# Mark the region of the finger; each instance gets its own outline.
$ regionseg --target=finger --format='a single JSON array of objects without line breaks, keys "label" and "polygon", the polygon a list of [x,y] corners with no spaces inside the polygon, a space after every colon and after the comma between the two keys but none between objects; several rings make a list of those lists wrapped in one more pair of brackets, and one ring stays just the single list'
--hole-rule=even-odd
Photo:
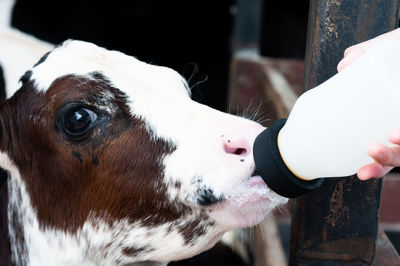
[{"label": "finger", "polygon": [[393,147],[388,147],[385,145],[377,143],[369,145],[369,146],[367,151],[369,156],[370,156],[378,163],[384,166],[390,166],[395,167],[400,166],[400,148],[399,146]]},{"label": "finger", "polygon": [[382,166],[381,164],[375,162],[370,164],[369,164],[362,167],[358,170],[357,175],[360,180],[367,180],[373,178],[378,178],[382,177],[388,173],[389,171],[393,169],[393,167],[386,166]]},{"label": "finger", "polygon": [[389,136],[389,141],[394,144],[399,145],[400,145],[400,129],[396,129],[392,131]]},{"label": "finger", "polygon": [[351,46],[345,50],[344,54],[344,58],[339,62],[337,68],[338,72],[342,71],[342,70],[350,64],[357,58],[367,50],[377,41],[383,39],[389,39],[400,40],[400,28],[397,29],[383,34],[382,34],[374,38],[355,45]]},{"label": "finger", "polygon": [[360,43],[360,44],[353,45],[345,49],[344,53],[344,57],[345,57],[359,49],[363,44],[364,43]]},{"label": "finger", "polygon": [[345,56],[338,64],[337,69],[339,73],[341,71],[353,62],[362,55],[365,51],[365,49],[361,46],[353,46],[345,50]]}]

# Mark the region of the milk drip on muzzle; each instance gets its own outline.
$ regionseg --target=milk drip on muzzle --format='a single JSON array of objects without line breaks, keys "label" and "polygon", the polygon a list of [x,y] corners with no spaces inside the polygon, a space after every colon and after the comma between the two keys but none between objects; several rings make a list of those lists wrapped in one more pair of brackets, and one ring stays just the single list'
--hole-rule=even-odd
[{"label": "milk drip on muzzle", "polygon": [[400,41],[392,40],[382,40],[377,42],[359,58],[345,69],[317,87],[308,91],[298,98],[287,120],[278,120],[256,138],[253,149],[256,168],[268,186],[277,193],[286,197],[297,197],[320,186],[324,178],[335,177],[347,177],[356,174],[360,167],[373,162],[372,158],[367,155],[367,146],[372,143],[377,142],[390,146],[394,146],[388,140],[388,136],[393,129],[400,128]]}]

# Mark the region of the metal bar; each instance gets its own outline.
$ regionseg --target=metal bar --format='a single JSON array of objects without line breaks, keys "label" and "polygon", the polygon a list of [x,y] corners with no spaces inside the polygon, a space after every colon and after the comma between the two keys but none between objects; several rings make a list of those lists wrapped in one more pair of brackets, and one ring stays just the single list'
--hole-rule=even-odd
[{"label": "metal bar", "polygon": [[261,26],[262,0],[237,0],[237,12],[235,28],[234,37],[234,42],[233,47],[235,56],[243,56],[241,55],[250,56],[255,56],[259,55],[260,37],[261,32],[260,30]]},{"label": "metal bar", "polygon": [[[360,182],[356,177],[352,178],[327,180],[323,187],[300,198],[295,201],[293,213],[291,239],[290,265],[371,265],[375,256],[381,185],[381,181]],[[335,74],[337,64],[342,57],[346,47],[374,37],[397,27],[398,19],[399,1],[356,0],[352,1],[342,0],[311,0],[310,7],[307,43],[304,89],[307,90],[316,86]]]}]

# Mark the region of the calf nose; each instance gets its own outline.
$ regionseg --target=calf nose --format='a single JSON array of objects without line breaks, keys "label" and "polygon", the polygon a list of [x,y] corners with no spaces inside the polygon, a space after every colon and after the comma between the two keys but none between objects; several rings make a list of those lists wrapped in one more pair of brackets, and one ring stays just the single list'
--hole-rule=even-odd
[{"label": "calf nose", "polygon": [[253,127],[243,128],[236,131],[235,133],[225,134],[221,136],[222,143],[223,149],[226,154],[236,155],[240,157],[246,157],[252,154],[252,150],[255,138],[262,132],[265,128],[261,126],[255,126]]},{"label": "calf nose", "polygon": [[228,154],[232,154],[244,157],[248,155],[251,151],[251,145],[249,140],[244,137],[236,136],[225,136],[225,134],[222,138],[224,152]]}]

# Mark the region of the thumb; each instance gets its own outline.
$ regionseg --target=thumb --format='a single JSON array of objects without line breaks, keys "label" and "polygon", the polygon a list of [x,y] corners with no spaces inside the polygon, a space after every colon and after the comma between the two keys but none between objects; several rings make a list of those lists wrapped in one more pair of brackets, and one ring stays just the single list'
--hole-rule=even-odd
[{"label": "thumb", "polygon": [[362,46],[354,46],[347,49],[346,49],[344,58],[339,62],[337,68],[338,72],[342,71],[345,68],[353,62],[362,55],[365,51]]}]

